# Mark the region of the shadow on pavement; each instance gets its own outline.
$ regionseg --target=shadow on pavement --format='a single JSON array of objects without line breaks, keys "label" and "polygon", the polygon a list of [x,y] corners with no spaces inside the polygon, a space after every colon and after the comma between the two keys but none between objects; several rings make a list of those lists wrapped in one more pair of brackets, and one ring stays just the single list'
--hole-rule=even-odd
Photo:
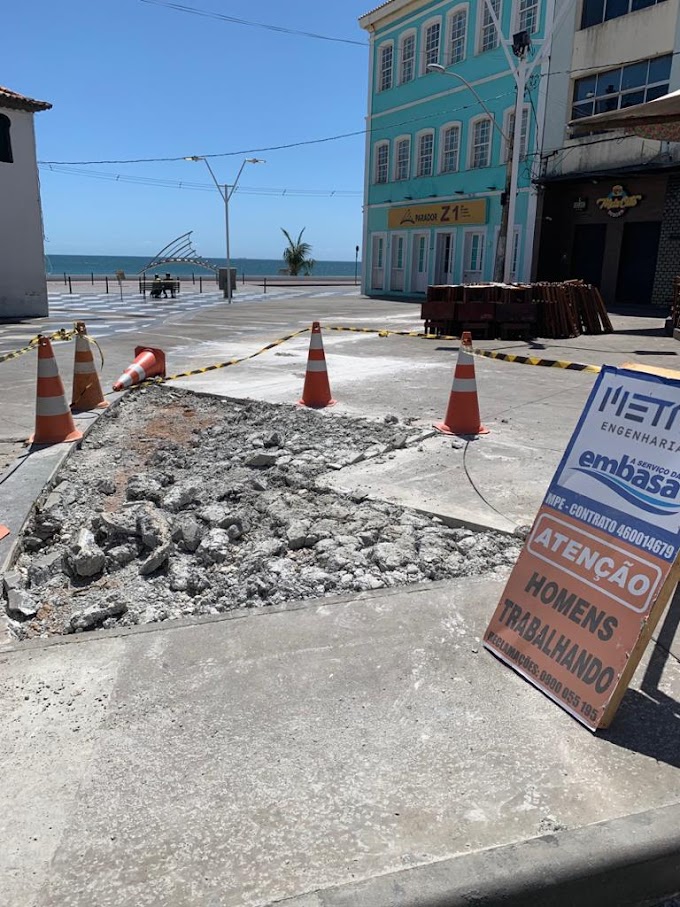
[{"label": "shadow on pavement", "polygon": [[664,670],[669,660],[680,661],[673,651],[673,645],[680,626],[680,586],[677,586],[659,633],[641,684],[641,690],[628,690],[623,700],[612,727],[601,734],[603,738],[619,746],[639,752],[675,767],[680,767],[680,703],[659,689]]}]

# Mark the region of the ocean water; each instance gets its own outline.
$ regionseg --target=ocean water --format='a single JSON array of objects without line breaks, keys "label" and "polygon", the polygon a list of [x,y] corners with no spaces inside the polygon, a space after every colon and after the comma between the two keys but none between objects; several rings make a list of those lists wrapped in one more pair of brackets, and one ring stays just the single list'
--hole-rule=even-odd
[{"label": "ocean water", "polygon": [[[123,270],[127,278],[135,278],[149,261],[149,257],[129,256],[59,255],[53,254],[46,257],[46,272],[48,276],[58,277],[64,274],[74,277],[105,276],[114,277],[117,270]],[[276,276],[284,266],[283,260],[252,259],[234,258],[231,265],[237,268],[238,277]],[[312,276],[323,277],[353,277],[355,273],[355,261],[316,261]],[[164,273],[168,272],[177,276],[190,276],[194,273],[205,277],[213,273],[191,264],[164,264],[153,270]],[[210,259],[217,266],[226,267],[226,259]],[[361,272],[361,262],[359,262],[359,275]]]}]

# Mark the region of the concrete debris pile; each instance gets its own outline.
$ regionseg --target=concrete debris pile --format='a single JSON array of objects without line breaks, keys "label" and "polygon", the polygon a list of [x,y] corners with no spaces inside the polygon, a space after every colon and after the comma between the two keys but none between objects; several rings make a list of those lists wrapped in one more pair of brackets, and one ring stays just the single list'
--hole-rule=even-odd
[{"label": "concrete debris pile", "polygon": [[12,573],[3,578],[4,605],[13,634],[20,638],[150,622],[185,616],[280,604],[284,602],[481,573],[515,562],[522,541],[499,534],[449,528],[440,521],[357,493],[344,495],[325,486],[323,474],[368,457],[396,457],[398,449],[418,444],[429,434],[389,416],[379,423],[265,403],[224,401],[154,386],[129,397],[103,416],[81,449],[68,460],[53,491],[41,502],[21,541],[22,552]]}]

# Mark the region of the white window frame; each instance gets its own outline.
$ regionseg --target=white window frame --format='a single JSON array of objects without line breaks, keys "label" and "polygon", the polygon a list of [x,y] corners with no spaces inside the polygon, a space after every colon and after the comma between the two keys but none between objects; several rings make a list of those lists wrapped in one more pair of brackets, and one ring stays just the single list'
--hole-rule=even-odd
[{"label": "white window frame", "polygon": [[[465,3],[453,7],[447,14],[446,28],[445,59],[445,65],[454,65],[464,61],[467,57],[467,47],[469,23],[469,4]],[[453,18],[464,11],[465,14],[465,27],[463,39],[463,54],[460,59],[454,61],[451,52]]]},{"label": "white window frame", "polygon": [[[415,171],[414,176],[417,178],[427,178],[434,176],[435,156],[436,149],[435,146],[435,130],[431,128],[427,128],[418,132],[415,137]],[[432,143],[431,164],[429,173],[421,173],[421,139],[428,135],[432,137]]]},{"label": "white window frame", "polygon": [[[395,231],[389,233],[389,242],[388,255],[386,263],[387,267],[387,277],[386,284],[389,291],[400,292],[405,292],[406,288],[406,274],[408,258],[408,235],[406,231]],[[394,266],[394,260],[395,252],[398,247],[401,241],[402,264],[400,269]],[[401,287],[394,285],[395,271],[401,271]]]},{"label": "white window frame", "polygon": [[[501,163],[508,163],[508,149],[510,133],[511,129],[514,129],[514,118],[515,108],[514,106],[505,110],[503,116],[503,130],[504,136],[502,140],[501,159]],[[526,158],[529,151],[529,138],[531,129],[530,112],[530,106],[526,103],[522,108],[522,127],[524,132],[523,145],[520,155],[520,160]]]},{"label": "white window frame", "polygon": [[478,226],[471,226],[462,230],[461,271],[461,282],[465,282],[465,273],[470,271],[466,266],[465,254],[468,234],[474,234],[476,233],[481,235],[481,268],[479,272],[480,276],[480,280],[484,280],[487,264],[487,248],[486,248],[488,236],[486,227]]},{"label": "white window frame", "polygon": [[433,25],[438,25],[439,29],[439,34],[437,59],[429,62],[433,62],[440,63],[442,54],[442,38],[443,32],[441,15],[428,19],[421,27],[420,57],[421,61],[420,71],[422,75],[428,74],[427,65],[428,67],[427,52],[427,32]]},{"label": "white window frame", "polygon": [[[489,16],[490,27],[494,28],[495,43],[493,47],[483,48],[483,30],[485,26],[485,18],[487,11],[486,0],[479,0],[478,4],[478,8],[476,46],[476,53],[479,54],[489,52],[499,47],[501,38],[495,25]],[[498,10],[497,17],[499,22],[502,22],[503,6],[503,0],[498,0]]]},{"label": "white window frame", "polygon": [[[491,166],[493,154],[493,143],[494,123],[491,117],[486,114],[481,114],[469,120],[468,127],[468,140],[467,169],[472,170],[481,170]],[[489,151],[487,159],[487,163],[483,166],[474,166],[474,151],[475,131],[477,124],[483,121],[487,121],[490,127],[489,136]]]},{"label": "white window frame", "polygon": [[[444,124],[440,129],[439,142],[438,166],[437,171],[440,174],[446,174],[460,171],[461,167],[461,155],[463,148],[462,141],[463,127],[461,121],[453,121]],[[456,127],[458,131],[458,140],[457,161],[455,169],[444,169],[445,141],[445,135],[448,130]]]},{"label": "white window frame", "polygon": [[[406,84],[409,82],[414,81],[418,73],[417,59],[418,61],[418,38],[416,29],[410,29],[401,35],[399,43],[398,84]],[[403,65],[404,61],[403,50],[406,40],[412,37],[414,41],[414,51],[412,61],[412,74],[410,79],[403,79]]]},{"label": "white window frame", "polygon": [[[397,136],[393,141],[393,181],[397,181],[401,182],[410,179],[411,175],[412,153],[412,138],[410,134]],[[398,176],[399,154],[399,147],[401,142],[408,142],[407,172],[405,176]]]},{"label": "white window frame", "polygon": [[[510,269],[511,282],[517,283],[520,282],[518,269],[521,273],[522,269],[517,267],[521,262],[522,240],[522,230],[521,226],[515,226],[513,232],[513,242],[508,254],[511,256]],[[494,240],[493,256],[494,268],[497,255],[498,244],[500,233],[500,229],[497,225],[494,230]]]},{"label": "white window frame", "polygon": [[[386,185],[389,181],[390,144],[389,140],[378,140],[374,146],[373,171],[373,184],[378,185]],[[382,148],[387,148],[387,161],[385,167],[385,179],[383,180],[378,178],[379,157],[379,153]]]},{"label": "white window frame", "polygon": [[[393,39],[381,43],[377,49],[378,60],[377,73],[376,93],[381,93],[391,89],[394,85],[395,57],[395,48]],[[389,80],[389,84],[383,84],[384,69],[383,66],[383,53],[390,48],[392,57]]]},{"label": "white window frame", "polygon": [[[388,270],[386,267],[386,259],[388,247],[388,233],[381,231],[371,233],[370,240],[370,253],[371,257],[370,264],[370,270],[368,279],[370,290],[385,291],[386,285],[386,277]],[[376,264],[373,257],[375,249],[376,239],[382,239],[382,250],[383,260],[381,266]],[[382,284],[379,286],[375,285],[374,277],[377,270],[382,270]]]},{"label": "white window frame", "polygon": [[[520,4],[521,0],[513,0],[513,12],[512,16],[513,28],[513,33],[522,30],[520,24]],[[541,24],[541,4],[540,0],[533,0],[536,9],[535,20],[535,26],[532,30],[528,30],[530,35],[534,35],[540,30]]]},{"label": "white window frame", "polygon": [[460,271],[460,266],[461,262],[457,259],[459,242],[459,233],[458,229],[444,228],[434,230],[433,263],[433,281],[437,281],[441,275],[437,271],[437,260],[439,241],[439,237],[447,234],[451,237],[450,241],[451,245],[451,253],[450,255],[451,269],[448,273],[455,284],[456,276]]}]

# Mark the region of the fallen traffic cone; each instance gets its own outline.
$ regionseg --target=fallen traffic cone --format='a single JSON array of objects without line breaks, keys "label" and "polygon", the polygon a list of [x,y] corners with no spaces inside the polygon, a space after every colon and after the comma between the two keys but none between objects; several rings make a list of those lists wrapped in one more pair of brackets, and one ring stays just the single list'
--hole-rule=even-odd
[{"label": "fallen traffic cone", "polygon": [[322,408],[336,403],[331,394],[323,346],[320,323],[314,321],[312,328],[306,373],[302,397],[298,402],[301,405],[316,408]]},{"label": "fallen traffic cone", "polygon": [[470,332],[464,332],[462,336],[458,360],[456,365],[448,407],[444,421],[433,425],[437,430],[446,434],[474,435],[487,433],[490,431],[482,425],[480,419],[473,355],[471,351],[472,340]]},{"label": "fallen traffic cone", "polygon": [[35,431],[29,440],[34,444],[48,444],[75,441],[82,438],[82,432],[77,430],[67,403],[63,384],[59,374],[57,363],[49,339],[39,335],[38,349],[37,395]]},{"label": "fallen traffic cone", "polygon": [[162,350],[148,347],[136,347],[135,352],[135,360],[113,385],[113,391],[121,391],[152,377],[165,377],[166,371],[165,355]]},{"label": "fallen traffic cone", "polygon": [[78,321],[76,325],[74,368],[71,409],[77,411],[86,411],[98,408],[106,408],[109,404],[104,398],[93,356],[90,342],[87,336],[85,322]]},{"label": "fallen traffic cone", "polygon": [[8,527],[3,525],[0,525],[0,540],[1,540],[11,533]]}]

